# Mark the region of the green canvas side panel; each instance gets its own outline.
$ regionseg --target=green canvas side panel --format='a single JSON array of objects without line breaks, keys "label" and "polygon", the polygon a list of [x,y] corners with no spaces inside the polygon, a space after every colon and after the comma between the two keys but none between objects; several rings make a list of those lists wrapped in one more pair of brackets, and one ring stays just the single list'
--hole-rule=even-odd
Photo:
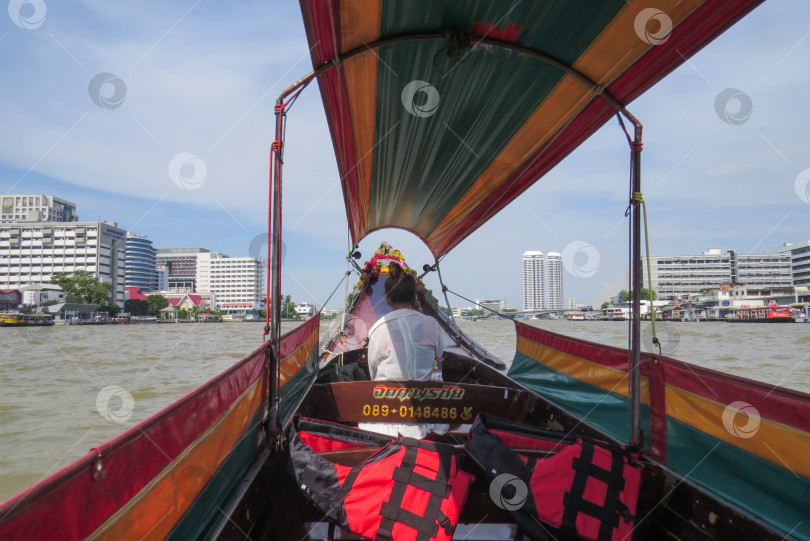
[{"label": "green canvas side panel", "polygon": [[[625,444],[629,441],[629,400],[622,396],[578,380],[568,375],[550,368],[521,353],[517,352],[508,373],[511,378],[590,425],[602,431],[614,439]],[[644,433],[649,435],[649,407],[642,404],[641,420]],[[645,451],[649,453],[649,438],[645,438]]]},{"label": "green canvas side panel", "polygon": [[284,385],[280,388],[279,393],[280,400],[278,418],[281,427],[285,427],[290,421],[297,407],[314,381],[317,375],[318,359],[318,344],[309,351],[309,356],[304,366]]},{"label": "green canvas side panel", "polygon": [[716,494],[736,507],[774,526],[792,539],[810,540],[810,480],[730,444],[726,443],[675,419],[667,418],[667,455],[668,467],[698,485]]},{"label": "green canvas side panel", "polygon": [[258,456],[258,441],[261,424],[262,412],[260,409],[254,416],[235,447],[231,451],[223,462],[170,533],[167,539],[181,541],[199,538],[211,522],[220,512],[220,508],[242,477]]}]

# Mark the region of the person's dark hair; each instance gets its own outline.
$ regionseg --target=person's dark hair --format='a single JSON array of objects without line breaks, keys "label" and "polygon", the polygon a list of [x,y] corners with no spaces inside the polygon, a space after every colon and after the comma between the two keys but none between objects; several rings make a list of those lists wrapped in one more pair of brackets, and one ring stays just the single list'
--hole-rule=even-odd
[{"label": "person's dark hair", "polygon": [[406,303],[415,304],[417,285],[415,276],[411,273],[406,271],[399,265],[392,262],[389,266],[389,275],[385,282],[385,294],[391,304],[402,304]]}]

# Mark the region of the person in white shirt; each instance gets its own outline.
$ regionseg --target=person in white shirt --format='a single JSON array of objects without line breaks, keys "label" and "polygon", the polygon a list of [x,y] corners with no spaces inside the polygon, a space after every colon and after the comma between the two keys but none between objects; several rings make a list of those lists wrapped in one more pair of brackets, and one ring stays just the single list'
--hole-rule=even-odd
[{"label": "person in white shirt", "polygon": [[[415,276],[393,262],[389,267],[389,275],[385,282],[385,298],[392,311],[379,319],[369,330],[368,359],[370,375],[373,380],[403,381],[410,380],[442,382],[441,364],[443,345],[441,330],[436,320],[417,311],[417,284]],[[400,435],[408,437],[424,438],[430,430],[440,433],[447,431],[447,425],[420,424],[415,425],[368,423],[361,423],[360,428],[395,436]]]}]

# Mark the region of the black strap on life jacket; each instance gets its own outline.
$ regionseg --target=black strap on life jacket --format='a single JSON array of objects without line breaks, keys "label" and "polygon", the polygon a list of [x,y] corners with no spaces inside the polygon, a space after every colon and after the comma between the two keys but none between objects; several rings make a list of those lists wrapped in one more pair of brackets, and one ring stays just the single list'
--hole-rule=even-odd
[{"label": "black strap on life jacket", "polygon": [[[573,533],[577,531],[576,520],[579,512],[595,518],[601,522],[598,535],[598,541],[609,541],[612,536],[612,531],[619,524],[620,515],[627,522],[634,520],[628,509],[619,497],[625,486],[624,473],[624,454],[612,449],[612,459],[610,471],[594,464],[594,441],[583,440],[580,456],[573,459],[572,467],[575,472],[571,488],[564,496],[563,501],[564,509],[562,521],[562,528]],[[604,505],[600,505],[583,498],[589,477],[604,482],[607,486]]]},{"label": "black strap on life jacket", "polygon": [[[405,449],[402,463],[393,472],[394,485],[388,501],[383,504],[380,511],[382,518],[376,539],[381,540],[393,539],[392,529],[396,523],[401,523],[419,532],[416,541],[427,541],[437,534],[439,526],[442,526],[447,534],[452,534],[454,528],[449,519],[440,509],[443,500],[450,495],[451,487],[448,483],[451,471],[454,449],[449,446],[427,442],[410,438],[403,438],[402,443]],[[439,457],[439,465],[435,480],[414,472],[419,448],[438,453]],[[402,504],[407,486],[413,486],[430,494],[423,516],[402,508]]]},{"label": "black strap on life jacket", "polygon": [[361,466],[354,466],[349,472],[342,486],[338,490],[335,495],[334,500],[326,515],[331,524],[339,520],[339,515],[344,501],[351,489],[361,470]]}]

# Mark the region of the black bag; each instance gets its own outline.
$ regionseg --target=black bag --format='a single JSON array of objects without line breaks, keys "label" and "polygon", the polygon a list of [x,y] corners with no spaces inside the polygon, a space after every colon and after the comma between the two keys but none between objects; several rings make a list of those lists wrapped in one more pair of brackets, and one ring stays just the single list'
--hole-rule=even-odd
[{"label": "black bag", "polygon": [[368,381],[370,377],[358,362],[351,362],[343,365],[330,365],[320,370],[317,377],[316,383],[333,383],[357,381]]}]

